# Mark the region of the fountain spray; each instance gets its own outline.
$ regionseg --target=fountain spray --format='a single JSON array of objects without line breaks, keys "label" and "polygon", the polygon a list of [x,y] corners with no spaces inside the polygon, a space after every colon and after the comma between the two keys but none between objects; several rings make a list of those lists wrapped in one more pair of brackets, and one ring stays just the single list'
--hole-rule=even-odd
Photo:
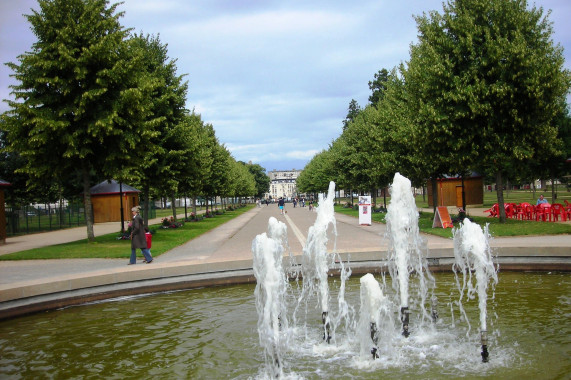
[{"label": "fountain spray", "polygon": [[434,279],[430,272],[425,258],[422,254],[421,245],[422,241],[419,234],[418,221],[419,217],[410,181],[398,173],[396,173],[390,188],[391,200],[387,210],[386,221],[389,244],[389,270],[392,280],[393,287],[400,298],[400,311],[402,326],[402,335],[408,338],[410,317],[409,302],[409,274],[414,272],[418,276],[420,303],[422,310],[422,318],[431,318],[425,307],[429,284],[434,285]]},{"label": "fountain spray", "polygon": [[302,267],[303,287],[298,304],[310,294],[314,292],[318,294],[319,301],[322,311],[321,315],[324,331],[324,340],[329,344],[331,339],[331,321],[329,313],[329,291],[327,278],[330,267],[334,263],[333,255],[328,255],[327,250],[327,245],[328,239],[327,230],[330,224],[332,227],[334,236],[337,236],[333,199],[334,201],[335,184],[332,180],[329,185],[327,197],[325,198],[323,194],[319,194],[319,205],[317,209],[317,216],[313,226],[309,228],[308,236],[306,244],[303,250]]},{"label": "fountain spray", "polygon": [[[369,346],[371,340],[373,344],[370,352],[374,360],[379,357],[378,351],[379,335],[379,330],[381,323],[381,309],[383,304],[385,304],[385,298],[379,284],[374,278],[372,274],[368,273],[360,278],[360,298],[361,306],[360,311],[359,326],[361,349],[362,353],[367,352]],[[368,339],[370,336],[370,341]]]},{"label": "fountain spray", "polygon": [[266,366],[271,373],[272,378],[280,377],[283,368],[282,353],[287,346],[287,337],[284,335],[288,328],[287,312],[285,298],[287,287],[287,279],[282,266],[282,260],[284,248],[287,244],[287,226],[271,216],[268,225],[268,233],[259,234],[252,242],[253,262],[254,275],[257,281],[255,290],[256,306],[258,317],[258,331],[260,344],[264,350]]},{"label": "fountain spray", "polygon": [[[462,298],[466,292],[467,299],[473,299],[475,294],[478,294],[480,317],[480,334],[482,350],[481,354],[483,362],[488,362],[489,355],[488,350],[487,327],[486,319],[487,317],[487,292],[488,284],[491,279],[493,287],[498,281],[497,270],[494,265],[489,242],[488,223],[483,229],[478,225],[472,222],[468,219],[464,219],[462,225],[457,229],[453,229],[455,262],[453,266],[457,286],[460,292],[460,298],[458,302],[460,309],[468,324],[468,334],[470,330],[470,324],[462,305]],[[459,271],[462,275],[462,284],[461,286],[458,276]],[[472,274],[475,273],[475,280]]]}]

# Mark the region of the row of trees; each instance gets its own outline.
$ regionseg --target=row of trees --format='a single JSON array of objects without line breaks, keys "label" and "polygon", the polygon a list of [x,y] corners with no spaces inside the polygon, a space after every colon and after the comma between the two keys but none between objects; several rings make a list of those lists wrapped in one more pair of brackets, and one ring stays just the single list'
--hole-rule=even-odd
[{"label": "row of trees", "polygon": [[18,63],[8,63],[18,84],[12,86],[14,100],[7,101],[11,108],[2,115],[0,129],[7,172],[11,169],[16,178],[3,174],[10,182],[27,181],[26,193],[59,198],[65,195],[83,193],[86,213],[88,241],[94,240],[90,187],[104,179],[114,179],[140,187],[147,208],[150,197],[159,195],[173,197],[177,194],[232,197],[262,195],[269,187],[269,180],[260,166],[236,161],[225,146],[219,142],[212,125],[204,122],[198,114],[185,108],[188,84],[182,75],[177,75],[176,60],[169,59],[166,46],[158,37],[135,34],[121,26],[119,20],[123,13],[116,11],[118,4],[111,5],[105,0],[39,0],[40,9],[26,16],[37,39],[30,51],[18,56]]},{"label": "row of trees", "polygon": [[367,191],[388,186],[396,171],[410,178],[415,186],[421,186],[429,180],[436,186],[436,179],[448,174],[464,176],[473,171],[485,174],[497,184],[497,196],[501,212],[501,221],[505,221],[503,202],[503,185],[505,177],[530,182],[537,178],[559,178],[570,170],[564,159],[571,157],[571,126],[566,101],[571,85],[570,72],[564,69],[563,49],[552,41],[552,26],[542,8],[529,8],[524,0],[458,0],[445,3],[442,14],[435,11],[416,17],[419,41],[410,47],[410,60],[389,71],[383,68],[368,85],[373,92],[366,107],[362,110],[354,100],[350,103],[342,134],[330,144],[329,148],[316,155],[305,168],[298,179],[298,189],[307,192],[324,191],[332,177],[343,188]]}]

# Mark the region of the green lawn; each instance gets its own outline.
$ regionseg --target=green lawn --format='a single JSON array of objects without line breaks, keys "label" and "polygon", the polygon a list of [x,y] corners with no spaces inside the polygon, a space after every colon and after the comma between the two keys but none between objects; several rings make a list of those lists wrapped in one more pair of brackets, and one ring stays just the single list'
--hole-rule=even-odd
[{"label": "green lawn", "polygon": [[[523,221],[510,219],[504,224],[500,223],[498,218],[476,217],[469,217],[472,221],[482,226],[489,222],[489,230],[491,235],[495,237],[510,236],[541,235],[571,234],[571,224],[528,221]],[[452,238],[452,229],[432,228],[434,216],[433,212],[421,212],[419,218],[419,228],[421,232]],[[358,211],[340,206],[335,206],[335,212],[345,214],[358,218]],[[385,222],[385,213],[372,213],[372,221],[383,223]],[[458,227],[458,223],[454,223],[454,227]],[[452,219],[456,215],[451,215]]]},{"label": "green lawn", "polygon": [[[117,240],[119,232],[96,237],[94,243],[89,243],[85,240],[28,250],[0,256],[0,260],[58,259],[79,258],[129,258],[131,250],[130,245],[130,240]],[[188,222],[179,228],[162,229],[158,224],[150,227],[154,232],[151,251],[153,256],[156,257],[199,236],[204,233],[240,215],[254,207],[254,204],[232,211],[227,211],[223,214],[219,215],[196,222]],[[141,256],[140,249],[137,254]]]}]

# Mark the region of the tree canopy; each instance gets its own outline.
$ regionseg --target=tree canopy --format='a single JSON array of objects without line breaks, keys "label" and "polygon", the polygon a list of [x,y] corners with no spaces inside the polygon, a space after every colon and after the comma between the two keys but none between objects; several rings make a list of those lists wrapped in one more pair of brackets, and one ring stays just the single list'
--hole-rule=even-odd
[{"label": "tree canopy", "polygon": [[151,193],[172,195],[179,192],[212,196],[226,194],[254,195],[256,191],[254,176],[246,169],[239,166],[224,145],[216,138],[213,126],[202,121],[199,115],[185,109],[188,85],[177,72],[176,61],[168,57],[167,45],[157,36],[133,35],[118,22],[124,13],[116,11],[118,4],[109,5],[108,0],[39,0],[39,9],[26,16],[37,39],[30,51],[20,55],[17,62],[8,63],[18,84],[11,86],[14,100],[8,100],[9,110],[2,115],[0,138],[6,161],[18,166],[16,171],[24,176],[30,189],[35,183],[44,185],[41,194],[48,188],[61,195],[63,183],[81,183],[85,206],[88,241],[94,241],[93,220],[90,193],[91,186],[104,179],[127,180],[142,187],[147,202]]},{"label": "tree canopy", "polygon": [[[410,49],[410,59],[391,71],[381,69],[369,83],[371,104],[344,122],[342,135],[332,143],[328,151],[334,162],[333,179],[351,188],[366,188],[370,186],[381,186],[397,172],[409,176],[416,185],[447,175],[462,175],[474,171],[494,176],[498,190],[498,202],[503,213],[503,178],[506,174],[537,177],[547,166],[561,176],[568,122],[565,99],[571,87],[571,75],[564,67],[563,49],[552,41],[552,25],[542,8],[530,7],[525,0],[458,0],[444,3],[442,13],[433,11],[416,17],[419,39]],[[302,173],[302,178],[313,178],[305,170],[323,171],[311,160]],[[320,153],[316,158],[328,155]]]}]

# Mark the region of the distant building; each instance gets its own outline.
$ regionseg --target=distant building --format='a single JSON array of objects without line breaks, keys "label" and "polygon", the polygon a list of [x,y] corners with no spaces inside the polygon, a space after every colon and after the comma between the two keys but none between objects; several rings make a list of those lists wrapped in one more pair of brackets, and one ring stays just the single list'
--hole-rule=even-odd
[{"label": "distant building", "polygon": [[270,179],[270,187],[269,192],[265,194],[265,199],[278,199],[282,197],[289,200],[299,195],[297,191],[296,181],[302,170],[297,170],[295,169],[282,171],[273,169],[274,170],[267,173]]}]

